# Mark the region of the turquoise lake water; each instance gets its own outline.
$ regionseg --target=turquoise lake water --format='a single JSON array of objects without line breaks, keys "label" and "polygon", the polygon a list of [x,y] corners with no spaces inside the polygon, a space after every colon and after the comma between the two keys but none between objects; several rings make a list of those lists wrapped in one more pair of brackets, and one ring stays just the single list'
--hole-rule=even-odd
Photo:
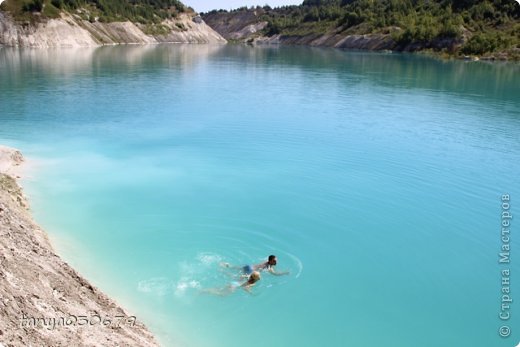
[{"label": "turquoise lake water", "polygon": [[[520,65],[440,61],[420,56],[354,52],[326,49],[275,47],[157,45],[71,50],[34,50],[0,49],[0,143],[20,148],[30,160],[32,166],[23,182],[37,222],[45,228],[60,255],[148,326],[164,346],[223,347],[351,346],[440,347],[514,347],[520,339]],[[217,265],[223,261],[238,265],[259,262],[271,253],[278,255],[278,270],[290,270],[290,276],[263,276],[251,295],[240,291],[226,298],[201,294],[201,289],[224,286],[234,279]],[[510,194],[512,214],[510,264],[499,264],[502,194]],[[501,269],[511,269],[512,308],[510,321],[500,321]],[[498,332],[502,325],[511,326],[511,337],[501,338]]]}]

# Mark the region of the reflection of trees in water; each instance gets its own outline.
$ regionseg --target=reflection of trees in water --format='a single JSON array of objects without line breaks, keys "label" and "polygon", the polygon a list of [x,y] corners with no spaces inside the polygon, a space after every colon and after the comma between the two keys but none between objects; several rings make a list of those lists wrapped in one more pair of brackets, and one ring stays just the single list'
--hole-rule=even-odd
[{"label": "reflection of trees in water", "polygon": [[[5,98],[15,95],[9,112],[4,112],[2,120],[6,121],[10,118],[33,120],[44,114],[47,120],[58,117],[52,109],[58,107],[64,110],[59,117],[75,114],[76,117],[88,117],[82,113],[88,114],[87,110],[77,108],[88,102],[83,95],[77,95],[81,90],[81,84],[87,82],[95,89],[109,88],[108,84],[114,82],[116,78],[121,79],[121,83],[131,88],[130,81],[134,87],[139,82],[134,80],[136,76],[158,76],[173,68],[179,76],[189,77],[194,69],[221,49],[222,45],[157,44],[159,45],[125,45],[88,48],[54,49],[0,48],[0,106]],[[30,99],[41,96],[40,91],[45,91],[46,97],[41,99],[43,104],[39,110],[29,109],[35,103]],[[103,120],[103,115],[90,115],[89,121],[93,123],[95,119]],[[125,116],[123,112],[113,119]],[[106,100],[107,104],[115,100]]]},{"label": "reflection of trees in water", "polygon": [[157,45],[128,45],[108,46],[91,48],[49,49],[30,49],[6,48],[0,49],[0,71],[2,79],[19,77],[25,79],[34,74],[60,78],[70,75],[88,75],[97,71],[101,67],[109,73],[127,73],[135,69],[141,69],[144,65],[150,73],[154,67],[164,67],[173,66],[185,68],[195,65],[201,60],[206,59],[220,49],[220,45],[185,45],[159,44]]},{"label": "reflection of trees in water", "polygon": [[520,92],[520,85],[514,81],[520,72],[520,66],[514,63],[447,61],[413,54],[399,53],[387,54],[383,53],[302,47],[265,47],[253,48],[246,46],[233,45],[221,50],[215,55],[242,62],[245,61],[274,68],[288,66],[311,72],[321,71],[334,74],[341,81],[343,76],[356,76],[361,81],[393,88],[402,88],[407,89],[418,88],[458,94],[468,97],[475,96],[480,100],[490,98],[510,99],[515,102]]},{"label": "reflection of trees in water", "polygon": [[388,54],[302,47],[271,46],[255,47],[240,45],[184,45],[160,44],[158,45],[133,45],[70,49],[28,49],[0,48],[0,92],[25,89],[32,87],[36,77],[39,84],[51,84],[76,83],[78,79],[94,77],[99,78],[118,76],[125,77],[141,74],[160,74],[169,69],[174,69],[183,76],[190,76],[193,70],[202,63],[216,64],[223,66],[257,69],[255,73],[264,69],[274,70],[295,69],[301,71],[304,79],[316,73],[328,73],[340,84],[364,83],[370,87],[376,85],[396,89],[409,89],[418,88],[455,94],[481,101],[497,98],[515,101],[520,92],[520,86],[514,82],[520,68],[516,64],[452,61],[445,61],[409,54]]}]

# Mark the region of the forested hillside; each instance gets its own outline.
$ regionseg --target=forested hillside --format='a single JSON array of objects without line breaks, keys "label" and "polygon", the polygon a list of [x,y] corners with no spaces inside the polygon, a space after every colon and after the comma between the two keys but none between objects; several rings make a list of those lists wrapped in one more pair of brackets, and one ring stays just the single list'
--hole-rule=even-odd
[{"label": "forested hillside", "polygon": [[[419,50],[427,48],[459,54],[480,55],[491,52],[507,52],[511,56],[517,56],[520,42],[520,5],[514,0],[334,0],[305,0],[302,5],[281,7],[273,9],[267,6],[251,9],[243,8],[230,12],[222,11],[213,11],[204,15],[204,19],[219,15],[235,15],[254,10],[259,20],[267,23],[261,34],[270,37],[277,35],[281,37],[312,37],[329,34],[340,35],[375,34],[388,35],[393,41],[396,50]],[[212,20],[206,20],[210,26]]]},{"label": "forested hillside", "polygon": [[5,0],[0,7],[1,9],[12,14],[14,18],[20,21],[28,20],[32,21],[40,19],[51,18],[55,18],[59,16],[60,11],[67,11],[81,16],[84,20],[105,22],[122,21],[129,20],[136,23],[147,24],[160,23],[163,19],[175,18],[178,14],[188,9],[178,0]]}]

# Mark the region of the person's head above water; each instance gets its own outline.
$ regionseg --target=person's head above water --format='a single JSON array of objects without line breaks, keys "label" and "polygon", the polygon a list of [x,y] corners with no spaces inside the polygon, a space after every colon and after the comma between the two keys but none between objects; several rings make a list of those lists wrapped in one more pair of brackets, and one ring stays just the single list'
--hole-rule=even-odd
[{"label": "person's head above water", "polygon": [[268,258],[268,262],[267,260],[268,265],[273,266],[275,266],[277,263],[277,259],[275,255],[270,255]]},{"label": "person's head above water", "polygon": [[257,271],[253,271],[250,276],[249,275],[248,282],[249,284],[253,284],[260,280],[261,278],[260,273]]}]

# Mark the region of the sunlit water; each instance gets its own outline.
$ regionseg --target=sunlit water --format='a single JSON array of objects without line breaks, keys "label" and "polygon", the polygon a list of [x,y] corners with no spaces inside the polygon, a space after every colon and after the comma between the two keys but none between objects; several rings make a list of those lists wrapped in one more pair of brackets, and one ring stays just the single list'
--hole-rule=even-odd
[{"label": "sunlit water", "polygon": [[[32,162],[24,182],[37,221],[46,229],[59,253],[79,271],[147,324],[165,346],[223,347],[349,346],[358,347],[515,346],[520,339],[520,220],[512,219],[512,264],[499,265],[501,194],[511,194],[513,212],[520,218],[520,100],[519,65],[445,62],[417,56],[350,52],[304,48],[258,48],[239,46],[159,46],[72,50],[30,50],[0,49],[0,143],[19,147]],[[251,295],[241,291],[224,298],[201,294],[201,289],[224,286],[234,279],[217,265],[223,261],[238,265],[258,262],[271,253],[279,256],[278,270],[290,270],[290,276],[264,276]],[[513,294],[512,321],[500,322],[501,269],[510,267]],[[512,337],[503,340],[497,333],[503,322],[512,327]]]}]

